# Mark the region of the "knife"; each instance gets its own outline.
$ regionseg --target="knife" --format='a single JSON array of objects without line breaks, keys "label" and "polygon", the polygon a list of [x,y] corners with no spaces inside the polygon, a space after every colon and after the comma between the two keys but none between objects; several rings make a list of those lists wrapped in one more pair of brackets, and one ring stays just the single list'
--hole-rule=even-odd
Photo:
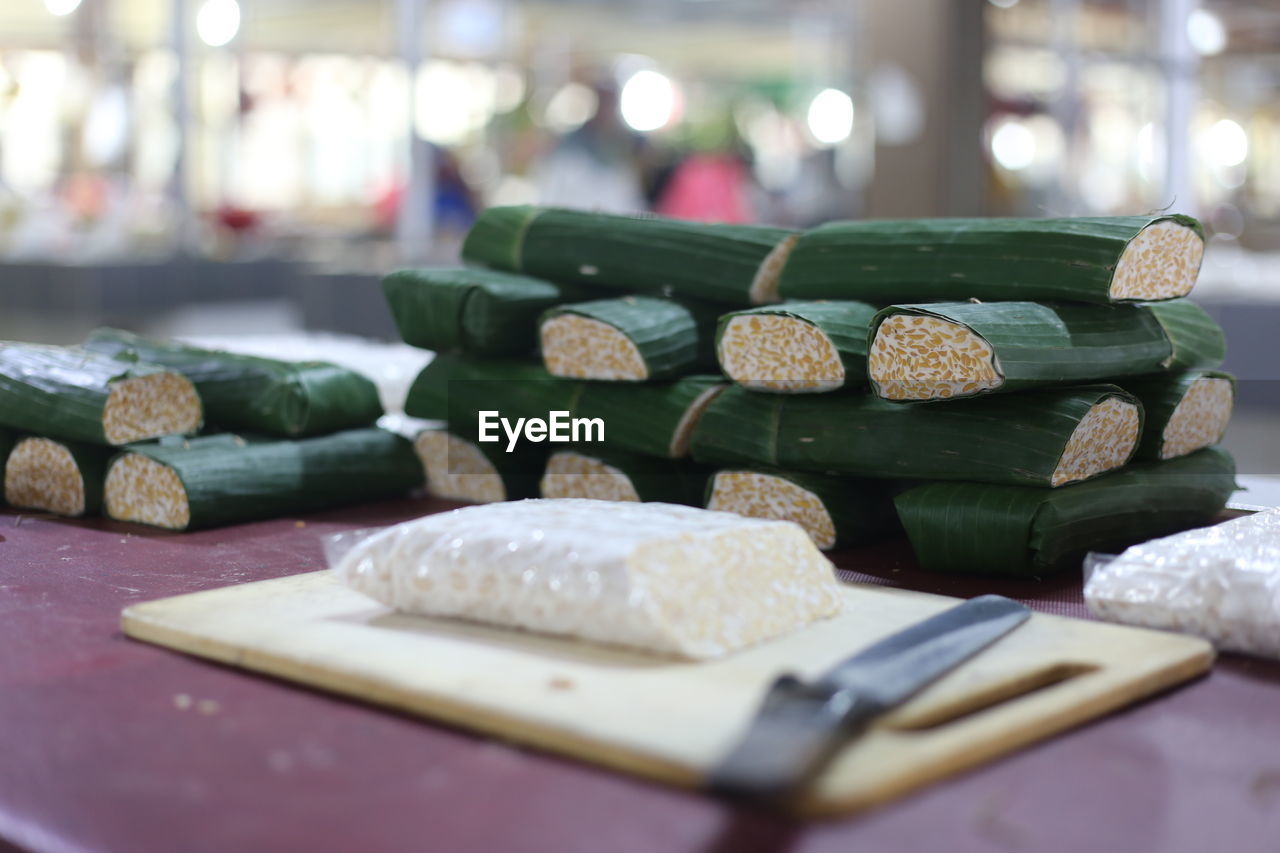
[{"label": "knife", "polygon": [[908,700],[920,690],[1026,621],[1031,611],[1024,605],[999,595],[979,596],[904,629],[847,658],[809,682],[790,674],[780,675],[767,692],[760,707],[741,739],[711,772],[706,786],[714,793],[740,799],[774,801],[786,799],[817,776],[843,744],[862,733],[875,718]]}]

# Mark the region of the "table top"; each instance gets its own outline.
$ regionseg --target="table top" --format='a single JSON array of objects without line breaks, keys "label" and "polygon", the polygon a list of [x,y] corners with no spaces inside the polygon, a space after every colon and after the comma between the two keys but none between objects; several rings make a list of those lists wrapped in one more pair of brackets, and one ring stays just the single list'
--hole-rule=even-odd
[{"label": "table top", "polygon": [[[298,851],[353,850],[606,851],[1033,851],[1102,849],[1181,851],[1280,850],[1280,664],[1227,655],[1206,678],[869,813],[832,822],[802,824],[497,742],[128,640],[118,631],[119,612],[133,602],[323,568],[322,534],[401,521],[452,504],[421,500],[386,503],[189,534],[173,534],[99,520],[77,522],[0,511],[0,837],[24,847],[50,851]],[[1021,599],[1038,610],[1083,617],[1078,578],[1062,577],[1039,582],[933,576],[915,569],[903,543],[894,542],[835,556],[853,579],[961,596],[995,592]]]}]

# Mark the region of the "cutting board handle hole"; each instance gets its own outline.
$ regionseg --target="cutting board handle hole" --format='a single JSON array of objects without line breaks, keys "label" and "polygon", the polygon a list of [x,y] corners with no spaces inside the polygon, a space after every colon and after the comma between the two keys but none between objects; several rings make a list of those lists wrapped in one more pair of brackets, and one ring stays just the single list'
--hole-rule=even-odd
[{"label": "cutting board handle hole", "polygon": [[1059,662],[981,686],[949,702],[927,705],[918,712],[913,712],[910,705],[884,719],[880,725],[896,731],[909,732],[923,732],[958,722],[997,706],[1041,691],[1083,675],[1097,671],[1099,667],[1095,664],[1066,662]]}]

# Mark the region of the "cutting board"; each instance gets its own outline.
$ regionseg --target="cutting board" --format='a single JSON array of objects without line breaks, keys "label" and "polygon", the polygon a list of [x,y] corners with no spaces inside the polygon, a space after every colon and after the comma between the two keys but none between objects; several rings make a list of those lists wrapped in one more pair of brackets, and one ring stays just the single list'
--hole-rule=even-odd
[{"label": "cutting board", "polygon": [[[954,598],[862,585],[843,585],[844,613],[799,632],[714,662],[686,662],[475,624],[397,614],[338,584],[329,572],[320,572],[234,586],[135,605],[123,612],[123,630],[134,638],[678,786],[697,787],[747,724],[768,684],[784,670],[812,676],[881,637],[958,603]],[[811,816],[845,813],[877,804],[1106,713],[1208,670],[1214,655],[1206,641],[1179,635],[1037,614],[1028,622],[924,691],[841,752],[821,778],[793,804],[796,811]]]}]

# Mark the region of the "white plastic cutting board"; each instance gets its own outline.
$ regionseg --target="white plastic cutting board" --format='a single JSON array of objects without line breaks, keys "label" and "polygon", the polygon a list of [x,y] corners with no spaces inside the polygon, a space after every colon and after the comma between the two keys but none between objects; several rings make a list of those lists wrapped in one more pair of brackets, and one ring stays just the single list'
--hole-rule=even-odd
[{"label": "white plastic cutting board", "polygon": [[[895,630],[956,604],[957,599],[870,586],[846,585],[844,614],[792,635],[710,664],[677,662],[575,642],[472,624],[395,614],[340,585],[325,571],[201,592],[132,606],[123,613],[123,630],[135,638],[679,786],[696,787],[749,721],[764,690],[783,671],[812,675]],[[843,751],[816,785],[796,801],[796,810],[810,815],[844,813],[885,801],[1093,718],[1202,673],[1212,664],[1212,650],[1204,640],[1035,613],[1027,623],[920,694]]]}]

